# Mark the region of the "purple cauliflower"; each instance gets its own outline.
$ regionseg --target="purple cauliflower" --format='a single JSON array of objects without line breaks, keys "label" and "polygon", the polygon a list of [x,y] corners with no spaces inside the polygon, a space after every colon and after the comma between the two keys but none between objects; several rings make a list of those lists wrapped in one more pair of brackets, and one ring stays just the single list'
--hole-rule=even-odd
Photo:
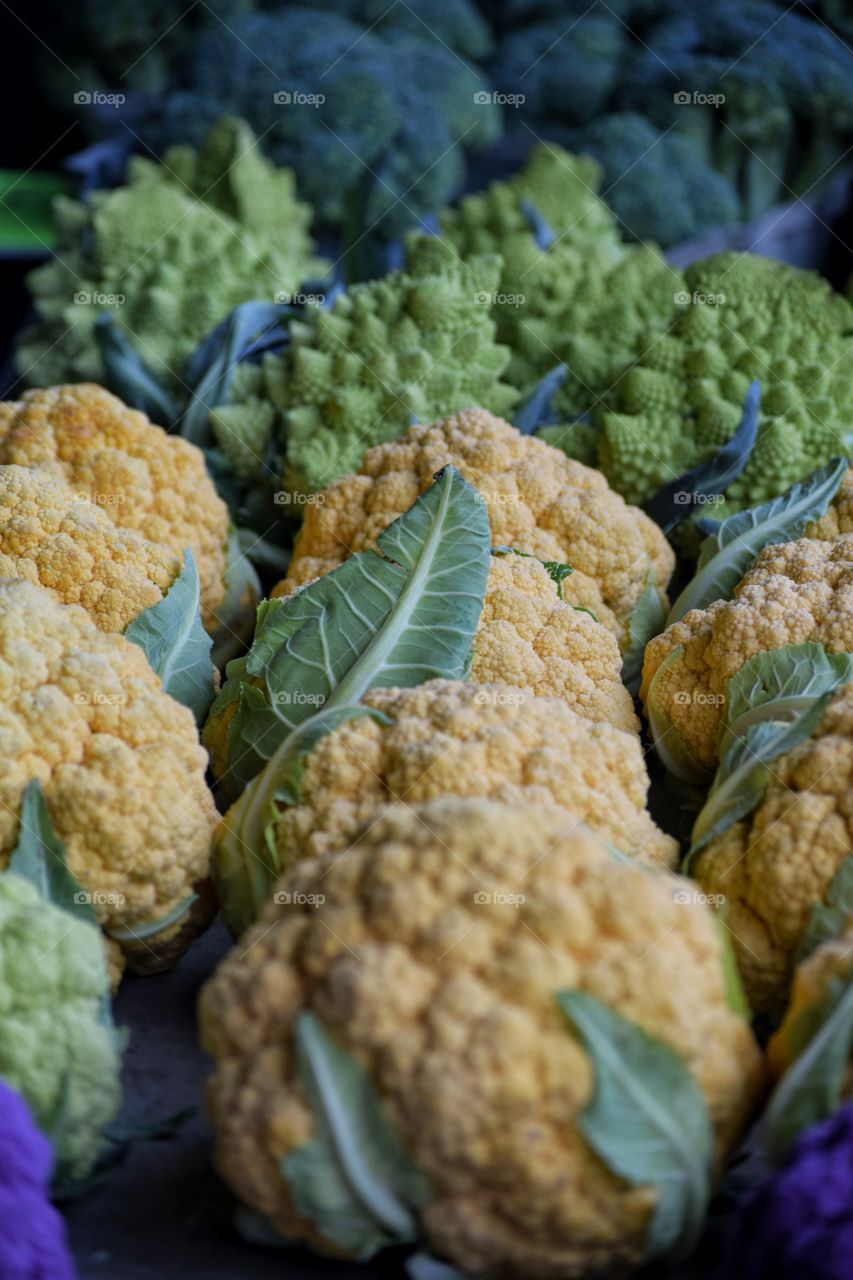
[{"label": "purple cauliflower", "polygon": [[728,1280],[779,1280],[790,1277],[800,1280],[850,1280],[853,1263],[853,1103],[802,1133],[785,1164],[744,1202],[736,1215],[728,1245],[728,1255],[722,1275]]},{"label": "purple cauliflower", "polygon": [[47,1198],[53,1160],[50,1143],[36,1128],[26,1104],[19,1095],[0,1082],[0,1277],[4,1280],[75,1280],[76,1272],[68,1252],[63,1219]]}]

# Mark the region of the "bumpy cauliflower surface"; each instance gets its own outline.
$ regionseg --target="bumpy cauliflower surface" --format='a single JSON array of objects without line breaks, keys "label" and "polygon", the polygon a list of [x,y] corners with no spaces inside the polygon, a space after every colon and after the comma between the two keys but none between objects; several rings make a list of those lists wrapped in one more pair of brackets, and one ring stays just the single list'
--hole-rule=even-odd
[{"label": "bumpy cauliflower surface", "polygon": [[[587,719],[607,722],[628,732],[640,729],[631,697],[621,680],[621,657],[616,640],[600,618],[562,599],[556,585],[541,562],[534,558],[512,554],[492,557],[484,603],[473,647],[470,678],[479,683],[497,682],[512,685],[533,694],[561,698]],[[230,759],[229,732],[237,706],[236,698],[228,698],[233,686],[247,677],[230,669],[222,697],[204,725],[203,742],[210,754],[213,773],[220,781],[228,771]],[[252,681],[263,688],[263,680]]]},{"label": "bumpy cauliflower surface", "polygon": [[658,829],[645,807],[649,783],[639,738],[604,723],[591,724],[558,699],[534,697],[510,685],[434,680],[411,689],[377,689],[365,696],[364,705],[378,710],[392,722],[385,726],[366,716],[351,721],[321,739],[306,762],[302,776],[300,804],[281,810],[273,830],[282,866],[297,858],[346,849],[360,824],[386,804],[396,802],[406,806],[443,796],[483,797],[513,802],[557,803],[626,852],[654,863],[675,866],[678,854],[677,842]]},{"label": "bumpy cauliflower surface", "polygon": [[49,469],[0,465],[0,578],[21,578],[47,589],[58,602],[82,604],[100,630],[122,632],[141,610],[158,602],[181,571],[181,562],[169,549],[130,530],[117,527],[99,506],[72,490],[59,474]]},{"label": "bumpy cauliflower surface", "polygon": [[0,966],[3,978],[0,988],[0,1076],[26,1099],[39,1126],[49,1134],[61,1110],[65,1122],[55,1155],[63,1177],[83,1178],[91,1169],[101,1149],[104,1128],[114,1118],[120,1103],[120,1062],[113,1033],[102,1017],[102,1007],[109,990],[100,934],[94,927],[41,898],[35,887],[14,873],[0,874]]},{"label": "bumpy cauliflower surface", "polygon": [[398,440],[368,450],[358,474],[343,477],[323,492],[321,499],[308,507],[287,577],[274,594],[284,594],[336,566],[353,553],[371,546],[380,532],[411,506],[441,468],[451,462],[479,492],[488,508],[494,545],[510,546],[549,561],[569,562],[575,571],[565,585],[566,599],[601,611],[602,622],[616,614],[618,639],[624,640],[625,621],[645,589],[651,564],[659,590],[664,591],[674,568],[674,555],[661,530],[642,512],[625,504],[608,486],[603,476],[481,409],[470,409],[433,424],[413,426]]},{"label": "bumpy cauliflower surface", "polygon": [[132,530],[152,541],[161,543],[180,559],[187,546],[192,550],[200,577],[205,625],[212,625],[214,611],[223,599],[229,515],[207,472],[200,449],[152,424],[145,415],[125,406],[119,399],[92,383],[27,391],[20,400],[0,403],[0,464],[53,467],[75,492],[84,494],[104,511],[119,528]]},{"label": "bumpy cauliflower surface", "polygon": [[719,1158],[730,1147],[747,1116],[761,1076],[760,1056],[747,1024],[726,1006],[718,934],[704,905],[677,901],[680,879],[621,863],[592,833],[565,828],[566,812],[549,806],[455,799],[389,812],[369,828],[349,854],[303,862],[280,882],[279,900],[234,950],[201,995],[202,1040],[217,1062],[210,1092],[220,1169],[241,1199],[267,1217],[281,1234],[318,1240],[315,1229],[297,1215],[278,1162],[312,1139],[313,1115],[298,1078],[293,1042],[294,1018],[309,1008],[366,1070],[407,1150],[431,1183],[431,1198],[420,1219],[433,1249],[467,1272],[557,1280],[594,1274],[622,1275],[642,1257],[655,1191],[619,1180],[592,1152],[576,1123],[594,1088],[592,1064],[555,1003],[555,992],[568,988],[588,992],[680,1053],[707,1099]]},{"label": "bumpy cauliflower surface", "polygon": [[723,894],[728,905],[727,925],[731,932],[738,965],[752,1009],[774,1011],[783,1005],[812,905],[823,900],[836,872],[853,851],[853,686],[847,685],[832,698],[814,735],[772,763],[766,795],[748,817],[732,825],[700,854],[691,871],[708,894]]},{"label": "bumpy cauliflower surface", "polygon": [[[705,610],[692,610],[646,645],[641,696],[648,708],[650,698],[678,735],[691,757],[704,769],[713,769],[718,761],[717,734],[724,709],[727,684],[749,658],[760,653],[807,641],[819,642],[830,652],[853,651],[853,533],[844,533],[833,542],[811,538],[765,547],[736,588],[730,601],[716,601]],[[662,671],[650,694],[650,687],[663,663],[681,647],[682,652]],[[826,528],[831,529],[840,516],[834,512]],[[821,531],[820,522],[811,529]]]},{"label": "bumpy cauliflower surface", "polygon": [[[30,779],[40,780],[53,827],[65,846],[69,869],[92,898],[98,919],[108,936],[115,934],[131,968],[154,971],[171,957],[176,935],[187,945],[189,912],[179,908],[207,876],[215,807],[205,782],[206,754],[199,744],[192,713],[165,694],[140,648],[120,636],[99,631],[81,606],[57,604],[47,592],[21,580],[1,580],[0,585],[0,787],[5,801],[0,812],[0,867],[4,866],[17,841],[22,793]],[[175,923],[143,939],[138,936],[146,926],[176,913]]]}]

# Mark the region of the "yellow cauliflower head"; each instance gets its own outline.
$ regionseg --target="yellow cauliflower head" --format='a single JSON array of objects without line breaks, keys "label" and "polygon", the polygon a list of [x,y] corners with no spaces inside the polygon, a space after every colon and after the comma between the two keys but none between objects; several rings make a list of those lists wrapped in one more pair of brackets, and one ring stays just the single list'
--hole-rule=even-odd
[{"label": "yellow cauliflower head", "polygon": [[296,859],[347,848],[360,824],[392,801],[408,807],[441,796],[482,797],[510,803],[558,803],[577,820],[590,826],[622,850],[653,863],[674,866],[678,856],[677,842],[658,829],[645,807],[649,783],[639,737],[603,723],[590,723],[558,699],[536,697],[510,685],[434,680],[411,689],[376,689],[364,697],[363,704],[380,712],[391,722],[387,725],[363,715],[321,738],[306,761],[301,777],[300,804],[282,809],[272,831],[282,867]]},{"label": "yellow cauliflower head", "polygon": [[[853,969],[853,919],[837,937],[824,942],[809,956],[798,965],[794,975],[790,999],[783,1020],[768,1044],[767,1051],[769,1065],[774,1076],[779,1079],[794,1062],[802,1048],[802,1042],[799,1034],[803,1018],[807,1018],[822,1006],[830,994],[832,982],[839,980],[846,985],[850,980]],[[853,1089],[853,1062],[846,1072],[845,1097],[849,1097]]]},{"label": "yellow cauliflower head", "polygon": [[117,527],[99,507],[71,489],[56,472],[47,468],[29,468],[13,465],[0,465],[0,578],[21,578],[47,589],[58,602],[82,604],[100,630],[122,632],[139,612],[161,600],[182,567],[179,559],[164,545],[147,540],[132,530]]},{"label": "yellow cauliflower head", "polygon": [[853,685],[846,685],[830,700],[815,734],[772,763],[766,794],[747,818],[733,824],[698,855],[692,871],[706,893],[723,896],[728,906],[726,922],[731,932],[738,965],[751,1006],[756,1011],[776,1011],[784,1006],[796,959],[813,904],[823,901],[835,874],[853,851]]},{"label": "yellow cauliflower head", "polygon": [[647,645],[640,694],[647,708],[669,725],[692,759],[704,770],[714,770],[718,759],[717,734],[724,709],[727,684],[748,659],[760,653],[808,641],[820,643],[830,652],[853,652],[853,532],[828,542],[810,538],[765,547],[733,592],[732,600],[714,602],[705,610],[692,610]]},{"label": "yellow cauliflower head", "polygon": [[315,1135],[313,1108],[304,1089],[294,1043],[299,1017],[309,1010],[344,1052],[361,1064],[392,1128],[429,1188],[418,1221],[431,1249],[468,1273],[544,1280],[627,1273],[643,1257],[656,1190],[618,1178],[591,1148],[578,1123],[595,1087],[593,1062],[554,999],[564,989],[583,992],[676,1050],[706,1099],[718,1161],[731,1148],[747,1118],[761,1081],[761,1057],[747,1024],[727,1006],[718,933],[707,907],[683,900],[682,879],[621,862],[590,832],[566,825],[565,811],[546,805],[443,799],[415,808],[393,808],[368,827],[348,854],[300,862],[280,883],[275,902],[201,993],[201,1036],[216,1065],[210,1088],[218,1167],[237,1194],[284,1236],[325,1242],[295,1204],[281,1166]]},{"label": "yellow cauliflower head", "polygon": [[433,424],[412,426],[400,439],[369,449],[358,475],[343,477],[308,503],[288,575],[275,591],[281,595],[329,571],[353,553],[372,546],[377,536],[428,488],[436,472],[450,462],[480,493],[489,510],[493,545],[513,547],[548,561],[568,562],[576,572],[566,582],[566,599],[593,609],[624,645],[626,619],[646,588],[651,565],[658,588],[664,593],[674,567],[674,555],[661,530],[646,515],[613,492],[602,475],[481,409],[470,409]]},{"label": "yellow cauliflower head", "polygon": [[[81,606],[57,604],[49,593],[23,580],[0,580],[0,794],[0,867],[5,865],[17,841],[22,794],[30,779],[39,779],[55,831],[65,845],[69,868],[92,899],[98,919],[108,936],[118,941],[132,967],[143,970],[161,968],[176,935],[188,944],[187,910],[179,910],[208,874],[211,840],[217,814],[205,780],[206,754],[199,744],[192,713],[165,694],[141,649],[121,636],[100,631]],[[149,925],[174,916],[174,922],[148,937]]]},{"label": "yellow cauliflower head", "polygon": [[126,407],[119,399],[95,384],[79,384],[27,391],[19,401],[0,403],[0,464],[54,467],[75,492],[87,495],[119,528],[132,530],[166,547],[179,559],[187,547],[193,551],[200,578],[205,626],[212,627],[215,610],[224,598],[229,514],[206,470],[203,454],[192,444],[152,424],[144,414]]}]

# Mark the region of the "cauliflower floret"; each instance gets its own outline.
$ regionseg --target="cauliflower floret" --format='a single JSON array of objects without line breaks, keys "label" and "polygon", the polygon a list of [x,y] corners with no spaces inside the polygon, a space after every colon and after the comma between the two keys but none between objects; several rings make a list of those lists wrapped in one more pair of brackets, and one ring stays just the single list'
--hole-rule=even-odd
[{"label": "cauliflower floret", "polygon": [[681,646],[682,651],[661,674],[653,690],[654,709],[671,724],[692,759],[705,770],[714,770],[718,759],[717,734],[724,709],[727,684],[749,658],[760,653],[808,641],[818,642],[831,652],[853,651],[853,533],[844,533],[833,542],[808,538],[764,548],[734,591],[731,601],[716,601],[705,610],[692,610],[646,645],[641,696],[649,711],[651,683],[665,660]]},{"label": "cauliflower floret", "polygon": [[180,571],[181,562],[166,546],[145,539],[132,530],[117,527],[100,507],[73,491],[55,470],[0,465],[0,578],[21,578],[45,588],[60,603],[80,603],[101,630],[122,632],[141,610],[160,601]]},{"label": "cauliflower floret", "polygon": [[645,807],[649,783],[639,738],[604,723],[591,724],[557,699],[535,697],[509,685],[434,680],[411,689],[376,689],[362,700],[391,720],[387,726],[366,716],[352,720],[320,739],[303,767],[300,804],[281,810],[272,829],[282,866],[294,859],[347,848],[358,826],[391,800],[409,806],[440,796],[477,796],[518,803],[529,801],[559,804],[625,851],[655,863],[674,866],[678,855],[677,842],[658,829]]},{"label": "cauliflower floret", "polygon": [[332,1030],[337,1044],[362,1064],[405,1148],[430,1183],[430,1199],[419,1217],[429,1245],[465,1272],[553,1280],[591,1275],[623,1275],[642,1259],[655,1192],[616,1177],[590,1148],[577,1122],[594,1088],[593,1064],[554,1000],[560,989],[580,989],[675,1049],[707,1099],[718,1161],[731,1148],[747,1118],[762,1078],[761,1056],[747,1024],[727,1006],[719,936],[706,906],[684,900],[678,877],[621,863],[592,833],[567,825],[565,812],[550,805],[445,799],[412,808],[396,807],[368,825],[349,853],[301,862],[280,883],[277,899],[201,993],[203,1043],[217,1062],[210,1089],[218,1167],[242,1200],[265,1216],[282,1235],[323,1243],[314,1225],[298,1216],[280,1162],[312,1139],[313,1120],[294,1055],[294,1020],[306,1008]]},{"label": "cauliflower floret", "polygon": [[[0,580],[0,794],[0,868],[4,867],[17,841],[22,794],[30,779],[40,780],[53,827],[65,846],[69,868],[94,901],[96,914],[107,935],[116,934],[132,968],[152,971],[171,957],[177,935],[188,945],[192,913],[178,910],[207,876],[216,809],[205,782],[206,754],[199,744],[192,713],[164,693],[142,650],[121,636],[100,631],[80,606],[57,604],[48,592],[21,580]],[[138,937],[146,926],[172,914],[179,915],[173,924],[152,936]]]},{"label": "cauliflower floret", "polygon": [[642,511],[628,506],[608,486],[602,475],[481,409],[470,409],[433,424],[413,426],[398,440],[368,450],[358,475],[341,477],[308,506],[288,574],[273,594],[284,594],[335,567],[353,553],[372,546],[377,536],[427,489],[437,471],[450,462],[479,491],[488,508],[494,545],[509,546],[549,561],[569,562],[575,571],[566,584],[566,599],[590,607],[624,644],[627,640],[625,622],[647,585],[650,563],[659,589],[664,592],[674,568],[674,555],[661,530]]},{"label": "cauliflower floret", "polygon": [[0,464],[53,467],[75,492],[89,496],[120,528],[133,530],[148,539],[163,544],[179,559],[187,547],[192,550],[200,577],[204,623],[211,630],[214,612],[223,599],[229,515],[207,472],[202,451],[178,436],[170,435],[105,390],[91,383],[27,391],[19,401],[0,403]]},{"label": "cauliflower floret", "polygon": [[832,698],[814,735],[772,763],[766,795],[747,818],[732,825],[700,854],[692,871],[707,894],[722,894],[728,904],[727,924],[732,934],[736,957],[752,1009],[775,1011],[784,1003],[796,957],[813,904],[823,900],[836,872],[853,851],[853,685],[847,685]]}]

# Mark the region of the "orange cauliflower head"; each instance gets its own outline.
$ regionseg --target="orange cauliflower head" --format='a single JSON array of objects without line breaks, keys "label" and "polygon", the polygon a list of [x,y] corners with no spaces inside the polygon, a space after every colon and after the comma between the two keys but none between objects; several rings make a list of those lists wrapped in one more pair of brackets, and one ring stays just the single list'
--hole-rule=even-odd
[{"label": "orange cauliflower head", "polygon": [[716,601],[705,610],[692,610],[646,645],[641,693],[647,712],[659,717],[697,765],[708,772],[715,768],[718,760],[717,736],[724,709],[728,682],[751,656],[793,644],[815,641],[831,652],[853,652],[853,532],[829,541],[808,538],[764,548],[727,601]]},{"label": "orange cauliflower head", "polygon": [[691,871],[708,895],[722,895],[728,905],[727,924],[732,935],[736,958],[751,1006],[757,1011],[775,1012],[784,1006],[796,958],[814,904],[823,901],[835,874],[853,851],[853,685],[844,686],[831,700],[814,735],[772,763],[766,795],[748,817],[732,825],[700,853]]},{"label": "orange cauliflower head", "polygon": [[73,491],[57,473],[51,469],[0,465],[0,578],[21,578],[47,589],[58,602],[82,604],[100,630],[122,632],[139,612],[160,600],[181,570],[181,562],[168,548],[115,525],[101,508]]},{"label": "orange cauliflower head", "polygon": [[427,1182],[416,1225],[434,1251],[468,1273],[542,1280],[624,1275],[642,1259],[657,1191],[616,1176],[589,1144],[578,1121],[596,1086],[593,1062],[554,998],[561,990],[581,991],[674,1049],[706,1100],[718,1161],[730,1149],[744,1125],[761,1082],[761,1057],[747,1024],[727,1006],[719,935],[707,907],[684,899],[682,879],[620,861],[593,833],[566,824],[565,812],[548,805],[444,799],[415,808],[394,808],[368,826],[349,853],[300,862],[280,883],[275,902],[202,991],[201,1036],[216,1065],[210,1088],[218,1167],[240,1198],[284,1236],[332,1247],[294,1201],[283,1166],[316,1137],[315,1112],[301,1074],[295,1039],[306,1011],[362,1069],[414,1171]]},{"label": "orange cauliflower head", "polygon": [[377,536],[428,488],[436,472],[450,462],[478,490],[488,507],[493,545],[513,547],[547,561],[568,562],[575,571],[565,583],[566,600],[591,608],[625,646],[627,619],[648,585],[650,567],[659,590],[664,593],[674,567],[674,555],[661,530],[646,515],[613,492],[602,475],[481,409],[470,409],[433,424],[413,426],[400,439],[369,449],[358,475],[343,477],[310,501],[287,576],[274,593],[282,595],[329,571],[354,552],[372,546]]},{"label": "orange cauliflower head", "polygon": [[226,594],[224,580],[229,519],[227,508],[216,492],[199,448],[151,423],[144,414],[126,407],[119,399],[95,384],[79,384],[27,391],[19,401],[0,403],[0,464],[51,466],[65,479],[72,490],[91,498],[119,528],[131,530],[168,548],[179,559],[187,547],[193,551],[200,578],[205,626],[213,627],[213,615]]},{"label": "orange cauliflower head", "polygon": [[352,720],[320,739],[304,765],[299,804],[282,809],[272,831],[282,867],[297,858],[346,849],[360,824],[392,801],[408,807],[442,796],[481,797],[508,802],[558,804],[626,852],[660,865],[675,866],[678,844],[657,827],[645,807],[649,783],[639,737],[603,723],[590,723],[559,700],[536,697],[510,685],[434,680],[411,689],[376,689],[362,701],[389,719],[388,725],[366,716]]},{"label": "orange cauliflower head", "polygon": [[0,791],[5,799],[0,812],[0,867],[5,865],[17,842],[22,794],[30,779],[40,780],[54,829],[65,846],[69,868],[92,900],[97,917],[113,945],[114,960],[119,946],[133,968],[152,971],[172,957],[176,937],[186,946],[200,910],[191,904],[195,886],[206,880],[216,811],[205,781],[206,755],[199,743],[192,713],[165,694],[141,649],[121,636],[100,631],[81,606],[57,604],[49,593],[22,580],[0,580]]}]

